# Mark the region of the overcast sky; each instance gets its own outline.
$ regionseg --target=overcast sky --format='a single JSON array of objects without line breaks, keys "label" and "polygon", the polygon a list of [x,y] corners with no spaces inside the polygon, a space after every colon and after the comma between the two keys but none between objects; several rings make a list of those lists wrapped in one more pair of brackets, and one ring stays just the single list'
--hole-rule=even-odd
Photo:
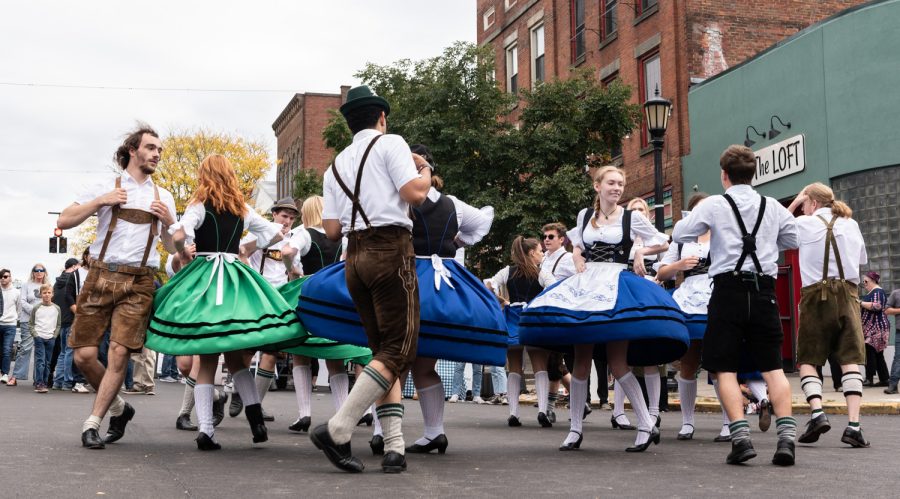
[{"label": "overcast sky", "polygon": [[[12,269],[14,279],[26,279],[33,263],[43,262],[54,277],[67,257],[48,254],[48,241],[57,219],[47,211],[59,211],[73,202],[75,190],[109,172],[112,155],[125,132],[141,119],[161,131],[199,127],[235,133],[268,143],[274,165],[276,144],[271,125],[295,92],[338,92],[341,84],[358,84],[352,76],[368,62],[388,64],[403,58],[418,59],[434,56],[456,40],[475,41],[476,0],[412,0],[246,1],[210,0],[135,2],[82,0],[0,2],[0,266]],[[243,92],[138,90],[134,88],[166,89],[239,90]]]}]

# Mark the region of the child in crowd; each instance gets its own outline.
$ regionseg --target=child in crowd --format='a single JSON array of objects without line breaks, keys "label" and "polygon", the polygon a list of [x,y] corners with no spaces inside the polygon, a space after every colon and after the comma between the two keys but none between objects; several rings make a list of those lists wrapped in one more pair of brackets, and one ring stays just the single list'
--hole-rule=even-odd
[{"label": "child in crowd", "polygon": [[30,321],[31,334],[34,339],[35,375],[34,391],[38,393],[48,393],[48,388],[46,382],[49,376],[49,367],[54,346],[54,341],[60,332],[61,324],[61,311],[58,305],[52,302],[53,292],[52,286],[44,283],[40,288],[41,302],[32,309]]}]

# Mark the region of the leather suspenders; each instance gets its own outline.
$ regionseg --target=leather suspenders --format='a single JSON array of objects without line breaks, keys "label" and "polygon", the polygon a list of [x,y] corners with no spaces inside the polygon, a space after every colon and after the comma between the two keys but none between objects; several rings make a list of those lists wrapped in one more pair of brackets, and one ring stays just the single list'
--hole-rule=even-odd
[{"label": "leather suspenders", "polygon": [[730,195],[724,193],[724,197],[731,207],[737,220],[742,236],[743,249],[738,261],[734,272],[739,273],[746,258],[749,255],[753,262],[758,274],[763,274],[761,265],[756,255],[756,235],[761,225],[766,205],[766,196],[760,196],[760,206],[756,222],[752,232],[748,233],[736,204]]},{"label": "leather suspenders", "polygon": [[[825,283],[829,280],[828,272],[830,253],[833,246],[835,260],[838,268],[839,276],[841,282],[845,282],[845,276],[840,254],[833,231],[833,227],[838,217],[834,214],[830,222],[826,221],[821,215],[816,215],[826,226],[825,252],[824,256],[822,276],[822,282]],[[821,301],[827,300],[826,288],[824,286],[821,291]]]},{"label": "leather suspenders", "polygon": [[[148,233],[148,238],[140,266],[146,266],[155,237],[159,235],[157,223],[159,219],[150,212],[134,209],[121,208],[118,203],[112,207],[111,219],[98,259],[102,263],[112,235],[117,224],[117,220],[121,219],[133,224],[150,224],[150,229]],[[160,200],[158,189],[154,183],[154,198],[156,201]],[[116,190],[121,188],[121,177],[117,177],[115,183]]]},{"label": "leather suspenders", "polygon": [[333,164],[331,170],[336,180],[341,188],[351,201],[352,205],[350,228],[350,232],[355,231],[355,224],[357,213],[361,216],[366,225],[366,229],[371,228],[371,224],[362,207],[359,197],[363,170],[369,154],[374,145],[383,135],[379,134],[372,139],[368,145],[361,160],[357,173],[354,191],[351,192],[338,173],[336,164]]}]

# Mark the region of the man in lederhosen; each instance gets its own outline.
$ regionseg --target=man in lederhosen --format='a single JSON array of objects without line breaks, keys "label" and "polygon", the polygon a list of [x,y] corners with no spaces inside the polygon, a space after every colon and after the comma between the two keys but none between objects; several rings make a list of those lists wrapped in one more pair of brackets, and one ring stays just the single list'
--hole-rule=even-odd
[{"label": "man in lederhosen", "polygon": [[407,469],[401,427],[403,409],[398,379],[410,366],[416,352],[419,323],[419,298],[409,213],[410,204],[417,206],[424,201],[431,186],[430,167],[425,159],[412,153],[402,136],[386,134],[386,118],[390,111],[389,103],[366,86],[350,89],[340,110],[354,136],[352,144],[340,153],[324,177],[324,198],[323,225],[329,239],[338,240],[344,233],[348,239],[346,266],[346,283],[365,330],[374,358],[362,371],[343,406],[328,422],[311,431],[311,439],[337,468],[350,472],[361,472],[364,464],[351,454],[350,439],[357,422],[371,404],[376,403],[377,415],[383,425],[385,454],[382,463],[383,472],[397,473]]},{"label": "man in lederhosen", "polygon": [[[175,202],[170,193],[154,184],[151,178],[160,159],[162,147],[158,134],[150,127],[143,125],[128,135],[115,154],[115,161],[124,170],[118,176],[83,190],[58,218],[57,227],[64,229],[76,227],[94,214],[98,217],[97,236],[90,248],[92,263],[76,303],[76,315],[68,340],[68,345],[75,350],[74,358],[77,365],[97,392],[90,417],[83,423],[82,446],[98,449],[123,437],[126,424],[134,417],[135,409],[117,395],[124,378],[129,355],[142,349],[154,293],[154,276],[161,260],[156,246],[160,237],[167,251],[174,254],[175,248],[167,228],[174,222]],[[107,368],[98,361],[98,347],[107,329],[111,330]],[[105,439],[99,436],[100,423],[108,410],[111,416]]]},{"label": "man in lederhosen", "polygon": [[742,371],[742,359],[748,360],[762,373],[769,390],[769,398],[774,408],[778,438],[777,450],[772,460],[773,464],[784,466],[794,465],[796,422],[792,415],[790,386],[783,372],[781,350],[783,335],[775,294],[775,281],[779,251],[798,247],[797,227],[793,215],[776,200],[759,195],[751,186],[756,168],[756,159],[753,151],[744,146],[732,145],[725,150],[720,158],[721,180],[726,194],[711,197],[699,205],[674,228],[673,237],[675,243],[693,242],[701,235],[711,230],[710,251],[713,262],[709,270],[714,286],[708,309],[707,329],[703,341],[702,364],[708,371],[718,373],[720,397],[731,422],[732,450],[725,461],[730,464],[738,464],[757,456],[750,440],[749,425],[743,414],[742,396],[736,374]]}]

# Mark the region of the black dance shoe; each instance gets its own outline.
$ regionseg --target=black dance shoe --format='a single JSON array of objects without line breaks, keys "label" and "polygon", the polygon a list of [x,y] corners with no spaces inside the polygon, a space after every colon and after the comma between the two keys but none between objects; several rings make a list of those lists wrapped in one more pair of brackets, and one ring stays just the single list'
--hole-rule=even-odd
[{"label": "black dance shoe", "polygon": [[369,442],[370,449],[372,450],[373,456],[384,455],[384,439],[382,435],[373,435],[372,439]]},{"label": "black dance shoe", "polygon": [[298,432],[308,432],[311,424],[311,420],[310,416],[305,416],[299,418],[287,428],[291,431]]},{"label": "black dance shoe", "polygon": [[828,432],[831,428],[831,427],[826,415],[823,413],[808,421],[806,430],[804,432],[797,440],[801,443],[813,443],[819,440],[820,435]]},{"label": "black dance shoe", "polygon": [[772,463],[779,466],[793,466],[795,463],[795,444],[792,440],[784,439],[779,439],[777,445],[777,449],[772,459]]},{"label": "black dance shoe", "polygon": [[685,424],[685,426],[690,426],[691,430],[687,433],[683,433],[679,432],[676,437],[677,440],[692,440],[694,433],[694,426],[690,424]]},{"label": "black dance shoe", "polygon": [[395,451],[388,451],[384,456],[382,462],[382,469],[384,473],[400,473],[407,470],[407,464],[405,459],[405,455],[402,455]]},{"label": "black dance shoe", "polygon": [[88,429],[82,433],[81,437],[83,446],[92,449],[104,449],[105,445],[103,441],[100,437],[98,431],[94,429]]},{"label": "black dance shoe", "polygon": [[113,416],[110,418],[109,425],[104,441],[106,443],[112,443],[118,441],[124,436],[126,425],[135,416],[135,409],[130,404],[126,402],[123,412],[120,416]]},{"label": "black dance shoe", "polygon": [[732,441],[732,449],[726,458],[726,464],[740,464],[757,456],[750,439],[743,439],[739,441]]},{"label": "black dance shoe", "polygon": [[190,414],[182,414],[177,417],[175,428],[179,430],[192,431],[197,431],[198,427],[192,423],[190,418]]},{"label": "black dance shoe", "polygon": [[583,440],[583,433],[571,431],[578,434],[578,439],[574,442],[567,443],[563,443],[559,448],[560,451],[571,451],[580,449],[580,446]]},{"label": "black dance shoe", "polygon": [[552,407],[548,407],[547,414],[548,419],[550,423],[554,423],[557,421],[557,417],[555,412],[553,408]]},{"label": "black dance shoe", "polygon": [[593,410],[590,404],[586,402],[585,404],[585,408],[582,419],[583,420],[590,414],[594,411]]},{"label": "black dance shoe", "polygon": [[334,442],[329,433],[327,423],[323,423],[315,428],[310,434],[310,439],[318,449],[322,450],[331,463],[339,469],[352,473],[358,473],[364,471],[364,464],[358,459],[352,456],[350,442],[338,445]]},{"label": "black dance shoe", "polygon": [[228,413],[230,417],[236,417],[240,414],[243,409],[243,403],[239,393],[235,391],[232,395]]},{"label": "black dance shoe", "polygon": [[197,444],[198,450],[205,451],[220,450],[222,446],[211,437],[205,433],[200,432],[198,436],[195,440]]},{"label": "black dance shoe", "polygon": [[244,409],[245,415],[250,425],[250,427],[253,437],[253,443],[260,443],[268,440],[266,427],[263,418],[262,409],[260,404],[253,404],[245,407]]},{"label": "black dance shoe", "polygon": [[362,416],[362,417],[357,424],[357,426],[364,424],[369,427],[372,426],[374,419],[373,414],[369,413]]},{"label": "black dance shoe", "polygon": [[406,447],[405,450],[408,453],[424,454],[429,453],[433,450],[437,449],[439,454],[445,454],[448,444],[448,440],[445,434],[440,434],[424,445],[414,444]]},{"label": "black dance shoe", "polygon": [[225,406],[228,402],[228,395],[223,391],[219,391],[219,399],[213,402],[212,406],[213,418],[213,426],[216,427],[221,423],[225,416]]},{"label": "black dance shoe", "polygon": [[[638,445],[632,447],[626,448],[626,452],[643,452],[647,450],[651,444],[659,444],[660,440],[660,432],[656,427],[652,427],[650,431],[650,437],[645,443]],[[637,431],[647,433],[647,431],[643,430],[639,430]]]},{"label": "black dance shoe", "polygon": [[715,437],[713,441],[717,443],[730,442],[732,441],[732,437],[730,434],[726,435],[725,435],[720,434]]},{"label": "black dance shoe", "polygon": [[613,429],[630,430],[634,430],[637,428],[633,425],[629,424],[618,423],[615,416],[611,416],[611,424]]},{"label": "black dance shoe", "polygon": [[510,415],[507,420],[508,426],[513,427],[521,427],[522,423],[520,422],[519,418],[513,415]]},{"label": "black dance shoe", "polygon": [[862,433],[861,429],[857,430],[851,430],[848,426],[845,430],[841,438],[841,442],[848,444],[855,448],[866,448],[870,447],[870,443],[864,437]]},{"label": "black dance shoe", "polygon": [[552,427],[552,424],[549,419],[547,415],[543,412],[539,412],[537,416],[537,420],[539,423],[541,427],[547,428]]},{"label": "black dance shoe", "polygon": [[658,413],[656,416],[655,425],[656,428],[660,428],[661,426],[661,417]]}]

